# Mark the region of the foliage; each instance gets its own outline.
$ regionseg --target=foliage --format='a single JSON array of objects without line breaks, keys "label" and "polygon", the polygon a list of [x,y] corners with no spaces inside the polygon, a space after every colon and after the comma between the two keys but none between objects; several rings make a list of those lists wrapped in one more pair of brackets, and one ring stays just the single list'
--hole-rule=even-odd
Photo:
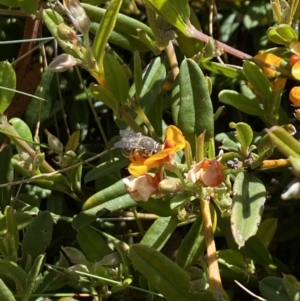
[{"label": "foliage", "polygon": [[[62,1],[0,0],[1,7],[0,118],[1,147],[0,154],[0,299],[5,301],[68,298],[88,297],[92,300],[138,300],[251,300],[250,292],[260,300],[299,300],[299,217],[297,202],[300,198],[300,145],[298,131],[300,116],[300,58],[299,25],[300,5],[298,0],[220,1],[152,0],[137,1],[66,0]],[[21,48],[12,42],[20,38]]]}]

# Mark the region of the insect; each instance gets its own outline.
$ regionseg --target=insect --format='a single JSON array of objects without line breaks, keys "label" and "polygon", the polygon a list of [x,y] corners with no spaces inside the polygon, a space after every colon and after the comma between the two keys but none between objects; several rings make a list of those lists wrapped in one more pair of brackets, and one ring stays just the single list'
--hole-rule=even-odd
[{"label": "insect", "polygon": [[117,148],[121,148],[124,156],[129,158],[133,158],[137,154],[143,158],[147,158],[156,153],[162,150],[162,145],[151,138],[147,136],[142,135],[141,133],[137,133],[127,130],[120,130],[121,140],[115,143],[114,146]]}]

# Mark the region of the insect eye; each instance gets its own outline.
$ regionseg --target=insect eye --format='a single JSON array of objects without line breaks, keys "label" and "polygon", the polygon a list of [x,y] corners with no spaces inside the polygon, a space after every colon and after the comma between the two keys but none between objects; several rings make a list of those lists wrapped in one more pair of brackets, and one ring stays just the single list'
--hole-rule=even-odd
[{"label": "insect eye", "polygon": [[153,148],[154,146],[154,145],[153,141],[149,140],[145,140],[147,141],[144,141],[144,147],[149,148]]}]

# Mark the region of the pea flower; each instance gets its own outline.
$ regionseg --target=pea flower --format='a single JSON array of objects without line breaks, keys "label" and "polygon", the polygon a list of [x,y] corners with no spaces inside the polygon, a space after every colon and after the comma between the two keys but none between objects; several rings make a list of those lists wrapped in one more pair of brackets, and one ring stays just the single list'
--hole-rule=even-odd
[{"label": "pea flower", "polygon": [[152,195],[156,194],[158,188],[159,180],[156,176],[152,177],[151,175],[147,174],[136,177],[131,176],[127,178],[124,178],[123,181],[126,187],[126,189],[131,198],[135,201],[148,201],[148,200]]},{"label": "pea flower", "polygon": [[147,158],[143,158],[136,155],[132,160],[131,164],[129,165],[128,169],[131,175],[138,177],[145,174],[150,170],[164,165],[165,163],[170,162],[173,158],[174,154],[185,147],[186,143],[185,139],[180,130],[176,126],[170,125],[172,126],[168,126],[165,132],[165,138],[163,150],[162,150],[151,156]]},{"label": "pea flower", "polygon": [[187,180],[193,183],[198,184],[204,184],[204,185],[209,187],[213,187],[217,186],[222,183],[224,175],[223,172],[223,168],[220,162],[214,159],[209,159],[205,158],[200,162],[193,166],[185,176],[186,176]]}]

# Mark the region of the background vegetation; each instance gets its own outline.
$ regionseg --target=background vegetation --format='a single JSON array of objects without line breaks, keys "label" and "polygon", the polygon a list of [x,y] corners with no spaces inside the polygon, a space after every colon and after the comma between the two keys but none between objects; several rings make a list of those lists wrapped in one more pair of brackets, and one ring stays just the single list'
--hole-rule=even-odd
[{"label": "background vegetation", "polygon": [[[186,300],[299,300],[300,254],[300,235],[298,201],[300,197],[299,170],[300,147],[298,131],[300,117],[299,68],[299,2],[295,0],[211,1],[160,0],[64,1],[0,0],[0,123],[1,141],[0,166],[0,300]],[[130,162],[114,144],[120,140],[119,129],[129,129],[151,137],[173,151],[175,160],[156,163],[159,173],[146,175],[154,179],[159,179],[155,191],[142,200],[134,201],[134,196],[121,180],[130,176],[128,168]],[[168,125],[175,125],[187,140],[185,150],[173,139],[170,146],[165,131]],[[187,176],[196,162],[201,175],[194,182]]]}]

